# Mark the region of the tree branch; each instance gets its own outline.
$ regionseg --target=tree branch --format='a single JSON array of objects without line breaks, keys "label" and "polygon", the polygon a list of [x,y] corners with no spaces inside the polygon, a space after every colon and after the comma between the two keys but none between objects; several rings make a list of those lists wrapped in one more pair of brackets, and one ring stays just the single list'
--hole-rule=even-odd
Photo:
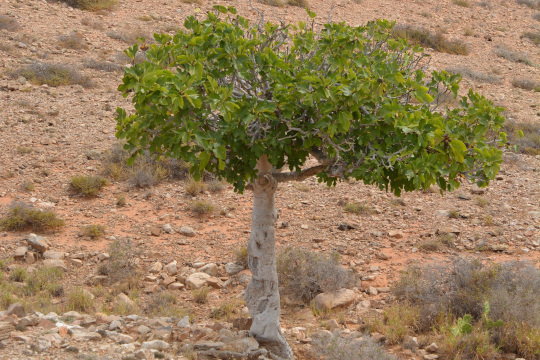
[{"label": "tree branch", "polygon": [[272,176],[276,179],[278,183],[282,182],[295,181],[302,181],[312,176],[316,175],[325,169],[328,165],[318,165],[313,167],[297,172],[273,173]]}]

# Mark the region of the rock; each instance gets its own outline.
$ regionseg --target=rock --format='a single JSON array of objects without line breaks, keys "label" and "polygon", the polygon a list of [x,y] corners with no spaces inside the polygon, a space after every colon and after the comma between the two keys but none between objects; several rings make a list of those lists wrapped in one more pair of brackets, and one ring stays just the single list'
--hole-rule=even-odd
[{"label": "rock", "polygon": [[180,234],[188,237],[192,237],[196,236],[196,234],[194,230],[189,227],[185,226],[182,226],[179,231]]},{"label": "rock", "polygon": [[30,345],[32,350],[33,350],[38,353],[41,353],[46,351],[50,349],[52,345],[51,341],[43,337],[39,337]]},{"label": "rock", "polygon": [[434,360],[439,358],[439,356],[435,354],[427,354],[429,355],[424,355],[423,358],[425,360]]},{"label": "rock", "polygon": [[404,236],[403,232],[395,230],[392,230],[388,232],[388,235],[393,238],[400,239],[404,237]]},{"label": "rock", "polygon": [[69,259],[69,263],[76,267],[82,267],[83,265],[83,261],[82,261],[78,259]]},{"label": "rock", "polygon": [[10,335],[10,333],[14,331],[15,329],[15,327],[11,324],[7,322],[0,322],[0,341],[3,340],[8,339]]},{"label": "rock", "polygon": [[378,293],[377,289],[375,287],[371,286],[367,288],[366,293],[370,295],[377,295]]},{"label": "rock", "polygon": [[102,253],[98,255],[97,258],[100,261],[104,261],[109,259],[110,258],[110,254],[108,253]]},{"label": "rock", "polygon": [[491,250],[495,252],[504,252],[509,250],[509,245],[505,244],[495,244],[491,245]]},{"label": "rock", "polygon": [[167,342],[160,340],[154,340],[152,341],[143,342],[140,348],[152,350],[164,350],[170,347],[170,346]]},{"label": "rock", "polygon": [[165,269],[169,275],[173,276],[177,274],[178,272],[177,261],[175,260],[165,266]]},{"label": "rock", "polygon": [[49,267],[61,269],[65,271],[67,271],[67,267],[64,261],[63,260],[55,259],[47,259],[43,261],[43,264],[45,267]]},{"label": "rock", "polygon": [[341,327],[335,319],[331,319],[325,322],[325,328],[330,331],[335,331],[341,328]]},{"label": "rock", "polygon": [[116,298],[117,303],[126,305],[126,306],[130,307],[134,307],[135,305],[134,301],[127,296],[127,295],[123,293],[119,293]]},{"label": "rock", "polygon": [[50,246],[49,245],[44,237],[40,236],[38,236],[35,234],[30,234],[26,239],[27,243],[33,248],[37,250],[38,252],[43,253],[48,250]]},{"label": "rock", "polygon": [[152,264],[148,271],[153,274],[159,273],[162,270],[163,266],[159,261]]},{"label": "rock", "polygon": [[65,253],[64,252],[60,252],[52,251],[48,250],[43,253],[43,258],[46,259],[56,259],[60,260],[64,259],[65,255]]},{"label": "rock", "polygon": [[371,302],[368,300],[362,300],[364,301],[360,301],[356,307],[357,310],[366,310],[370,308],[371,308]]},{"label": "rock", "polygon": [[432,343],[424,349],[427,351],[431,353],[433,353],[438,352],[439,348],[437,344],[433,342],[434,343]]},{"label": "rock", "polygon": [[204,341],[199,341],[193,344],[195,350],[202,351],[215,349],[213,350],[219,350],[225,346],[226,345],[222,342]]},{"label": "rock", "polygon": [[250,330],[253,320],[252,318],[237,318],[232,320],[233,327],[239,330]]},{"label": "rock", "polygon": [[98,341],[102,339],[102,337],[99,333],[95,332],[83,331],[78,331],[73,333],[72,338],[73,340],[78,341]]},{"label": "rock", "polygon": [[38,258],[38,253],[32,251],[28,251],[26,254],[26,263],[30,265],[31,265],[37,262]]},{"label": "rock", "polygon": [[314,302],[315,307],[321,310],[327,310],[342,306],[348,305],[352,303],[356,300],[357,296],[353,290],[347,289],[341,289],[333,292],[321,293],[315,297]]},{"label": "rock", "polygon": [[186,316],[184,317],[178,321],[177,326],[177,327],[181,328],[185,328],[190,327],[190,321],[189,316]]},{"label": "rock", "polygon": [[197,272],[190,275],[186,278],[186,285],[191,289],[198,289],[206,285],[208,279],[212,277],[211,276],[205,273],[201,273]]},{"label": "rock", "polygon": [[137,329],[138,333],[143,335],[148,334],[151,330],[150,328],[144,325],[140,325]]},{"label": "rock", "polygon": [[169,234],[173,234],[174,232],[174,231],[171,225],[170,224],[166,224],[162,226],[162,230],[166,233]]},{"label": "rock", "polygon": [[22,304],[17,302],[9,306],[5,314],[5,315],[9,316],[10,315],[15,315],[19,318],[24,318],[26,315],[26,313],[23,305]]},{"label": "rock", "polygon": [[220,279],[213,277],[211,277],[206,280],[206,284],[211,287],[215,289],[220,289],[223,287],[223,283]]},{"label": "rock", "polygon": [[218,276],[218,269],[217,265],[213,263],[208,263],[210,264],[205,265],[198,270],[201,272],[206,273],[210,275],[211,276]]},{"label": "rock", "polygon": [[161,235],[161,233],[162,229],[159,227],[152,227],[150,230],[150,232],[152,236],[156,236],[157,237]]},{"label": "rock", "polygon": [[245,337],[247,338],[243,338],[230,342],[220,350],[226,351],[230,351],[240,353],[247,353],[251,351],[257,350],[259,347],[259,343],[254,338],[250,337]]},{"label": "rock", "polygon": [[388,255],[382,252],[379,252],[375,254],[376,257],[381,260],[388,260],[391,258]]},{"label": "rock", "polygon": [[385,341],[386,339],[387,338],[383,335],[375,332],[371,334],[371,339],[376,343],[381,343]]},{"label": "rock", "polygon": [[128,335],[111,331],[106,331],[107,337],[120,344],[129,344],[135,342],[134,338]]},{"label": "rock", "polygon": [[84,317],[79,312],[73,311],[69,311],[65,313],[62,316],[63,319],[76,320],[82,319]]},{"label": "rock", "polygon": [[172,290],[180,290],[184,288],[185,286],[184,284],[177,282],[173,282],[167,286],[167,289]]},{"label": "rock", "polygon": [[75,353],[75,354],[79,353],[80,349],[75,346],[71,345],[65,348],[65,351]]},{"label": "rock", "polygon": [[28,251],[28,247],[24,246],[21,246],[16,249],[13,255],[13,257],[14,259],[19,261],[24,259],[26,254]]},{"label": "rock", "polygon": [[235,275],[245,269],[244,268],[244,267],[235,263],[227,263],[224,268],[226,273],[231,276]]}]

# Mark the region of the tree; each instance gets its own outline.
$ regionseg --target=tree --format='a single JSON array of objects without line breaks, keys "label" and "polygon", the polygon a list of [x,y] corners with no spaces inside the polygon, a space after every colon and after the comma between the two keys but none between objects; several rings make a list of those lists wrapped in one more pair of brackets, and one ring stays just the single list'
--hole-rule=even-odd
[{"label": "tree", "polygon": [[[119,90],[133,99],[134,112],[128,115],[125,109],[117,109],[117,137],[126,140],[126,148],[135,155],[147,150],[160,156],[180,158],[192,164],[191,175],[198,180],[206,169],[232,184],[237,192],[253,190],[252,230],[248,245],[249,261],[252,277],[246,292],[246,302],[254,321],[250,332],[276,356],[288,359],[293,354],[281,332],[279,323],[280,303],[276,270],[274,226],[276,219],[274,196],[278,183],[303,180],[313,175],[330,186],[342,179],[354,178],[398,195],[402,192],[428,188],[436,183],[443,192],[458,188],[464,179],[485,187],[499,170],[506,134],[498,132],[503,124],[502,110],[483,97],[471,91],[457,102],[460,75],[434,71],[426,76],[427,57],[421,48],[408,46],[406,40],[392,37],[393,23],[385,20],[373,21],[364,26],[352,27],[345,24],[327,24],[320,29],[304,22],[294,25],[265,23],[262,18],[251,24],[231,7],[215,6],[215,12],[209,12],[204,20],[188,17],[182,30],[174,36],[155,34],[155,44],[130,47],[126,52],[133,61],[138,51],[144,51],[146,61],[127,68]],[[317,159],[317,165],[305,168],[308,158]]]}]

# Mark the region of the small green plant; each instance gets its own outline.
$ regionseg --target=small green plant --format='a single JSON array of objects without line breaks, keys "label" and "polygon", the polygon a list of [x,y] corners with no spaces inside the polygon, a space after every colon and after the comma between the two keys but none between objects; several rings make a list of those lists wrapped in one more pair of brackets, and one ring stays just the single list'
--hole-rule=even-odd
[{"label": "small green plant", "polygon": [[81,235],[85,237],[89,237],[91,240],[95,240],[99,238],[105,234],[105,228],[103,225],[91,224],[93,225],[88,225],[83,227],[81,231]]},{"label": "small green plant", "polygon": [[28,274],[25,268],[19,267],[17,267],[11,271],[9,278],[11,281],[18,282],[23,282],[27,280]]},{"label": "small green plant", "polygon": [[76,176],[71,179],[70,186],[71,190],[76,194],[81,195],[87,197],[96,197],[104,186],[108,185],[109,183],[106,179],[100,176]]},{"label": "small green plant", "polygon": [[195,302],[199,304],[204,304],[208,302],[208,296],[210,288],[206,286],[201,287],[201,288],[192,290],[192,294]]},{"label": "small green plant", "polygon": [[67,304],[67,309],[72,310],[83,312],[85,312],[92,309],[93,303],[93,298],[92,294],[87,291],[82,287],[77,287],[68,293]]},{"label": "small green plant", "polygon": [[453,327],[451,329],[452,334],[455,336],[469,334],[471,333],[473,329],[472,324],[472,316],[468,314],[467,314],[457,320],[457,324]]},{"label": "small green plant", "polygon": [[507,121],[504,130],[508,132],[508,139],[512,145],[518,145],[518,152],[531,155],[540,155],[540,124],[531,122],[518,123],[514,121]]},{"label": "small green plant", "polygon": [[54,87],[70,85],[80,85],[86,88],[94,86],[91,80],[78,72],[76,69],[71,66],[63,64],[45,63],[35,62],[8,73],[13,79],[22,76],[35,85],[41,85],[45,84]]},{"label": "small green plant", "polygon": [[355,202],[347,202],[344,207],[344,211],[350,213],[358,215],[363,214],[369,214],[372,212],[371,208],[367,205]]},{"label": "small green plant", "polygon": [[61,219],[52,211],[43,211],[32,207],[23,203],[13,203],[6,216],[0,219],[0,228],[1,228],[7,231],[18,231],[31,229],[37,232],[51,230],[55,230],[65,225],[65,221]]},{"label": "small green plant", "polygon": [[54,288],[56,282],[61,280],[63,276],[63,272],[60,268],[46,267],[40,267],[29,275],[26,280],[26,284],[23,290],[25,294],[30,296],[35,295],[42,291],[47,290],[48,294],[53,295],[57,291],[61,291]]},{"label": "small green plant", "polygon": [[190,208],[193,212],[199,215],[207,215],[213,212],[214,210],[214,206],[210,203],[208,201],[202,200],[196,200],[191,203]]}]

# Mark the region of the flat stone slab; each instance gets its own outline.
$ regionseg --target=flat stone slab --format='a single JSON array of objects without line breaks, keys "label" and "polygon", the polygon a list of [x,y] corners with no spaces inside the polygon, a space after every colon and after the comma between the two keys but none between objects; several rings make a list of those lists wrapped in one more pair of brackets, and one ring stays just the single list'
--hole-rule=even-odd
[{"label": "flat stone slab", "polygon": [[354,302],[357,298],[357,294],[353,290],[347,289],[341,289],[333,292],[323,293],[316,296],[314,300],[314,304],[318,309],[323,310],[327,310],[342,306],[348,305]]}]

